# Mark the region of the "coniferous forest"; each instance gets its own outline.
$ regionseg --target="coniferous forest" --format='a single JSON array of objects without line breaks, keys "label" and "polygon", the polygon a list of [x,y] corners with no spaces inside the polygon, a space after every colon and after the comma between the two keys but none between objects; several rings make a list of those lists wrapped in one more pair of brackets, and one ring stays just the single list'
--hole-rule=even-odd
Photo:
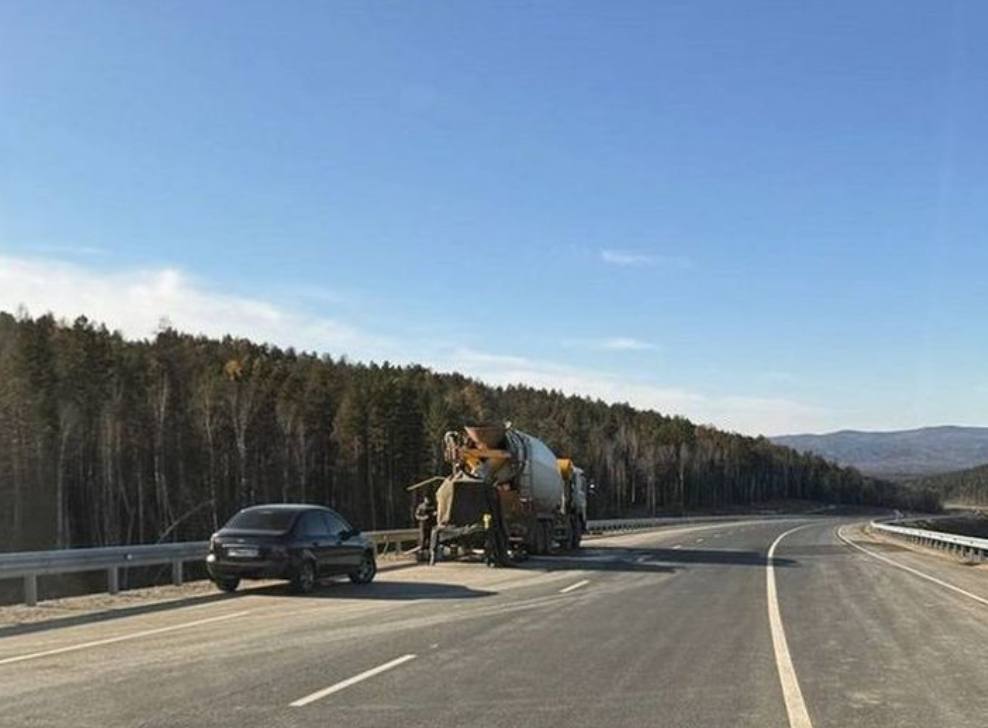
[{"label": "coniferous forest", "polygon": [[598,486],[591,505],[592,517],[653,514],[748,505],[775,499],[806,499],[832,503],[937,508],[936,499],[927,492],[909,490],[755,438],[728,433],[678,417],[523,386],[491,387],[457,374],[438,374],[419,366],[367,365],[234,339],[214,340],[162,329],[153,340],[132,341],[82,317],[72,323],[0,312],[0,550],[15,550],[202,539],[240,507],[260,501],[305,501],[331,505],[366,530],[410,526],[413,501],[405,486],[443,471],[441,434],[466,422],[505,419],[545,440],[559,456],[572,456]]}]

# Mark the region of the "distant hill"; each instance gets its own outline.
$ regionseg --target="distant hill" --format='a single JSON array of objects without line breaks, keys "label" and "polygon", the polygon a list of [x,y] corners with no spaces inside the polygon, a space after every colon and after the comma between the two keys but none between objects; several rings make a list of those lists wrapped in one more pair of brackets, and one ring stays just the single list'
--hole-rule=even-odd
[{"label": "distant hill", "polygon": [[915,478],[909,481],[909,485],[932,490],[941,495],[945,502],[968,505],[988,505],[988,465],[982,465],[977,467],[935,475]]},{"label": "distant hill", "polygon": [[842,464],[856,467],[864,473],[889,478],[912,478],[963,470],[988,463],[988,427],[939,426],[910,430],[882,432],[873,432],[846,430],[818,435],[806,434],[771,437],[774,443],[788,446],[803,452],[812,452]]}]

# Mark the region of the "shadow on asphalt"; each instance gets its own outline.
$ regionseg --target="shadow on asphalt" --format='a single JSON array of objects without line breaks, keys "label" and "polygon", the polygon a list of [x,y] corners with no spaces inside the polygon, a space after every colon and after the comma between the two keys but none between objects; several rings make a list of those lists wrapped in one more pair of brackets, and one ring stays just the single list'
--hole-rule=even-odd
[{"label": "shadow on asphalt", "polygon": [[[231,594],[218,591],[211,593],[152,603],[138,604],[75,615],[62,616],[46,620],[0,627],[0,638],[43,632],[47,630],[106,622],[129,617],[156,613],[236,599],[247,595],[264,596],[296,596],[300,598],[320,595],[319,591],[313,595],[293,595],[287,582],[270,584],[262,586],[251,586],[246,582],[247,587]],[[378,596],[360,593],[354,590],[369,588],[337,583],[332,585],[335,589],[325,595],[345,598],[386,599],[398,599],[394,596]],[[390,564],[379,572],[379,577],[391,571],[416,566],[414,562]],[[429,595],[414,597],[406,595],[405,599],[424,598],[444,598],[440,596]],[[459,594],[447,598],[463,598],[470,595]],[[330,587],[325,583],[320,586],[320,590]],[[424,586],[441,587],[445,585],[432,584]],[[486,596],[486,593],[478,593],[474,596]],[[386,583],[374,584],[373,589]],[[352,593],[346,593],[345,589],[352,589]],[[42,601],[40,608],[44,609]]]},{"label": "shadow on asphalt", "polygon": [[816,557],[819,556],[851,556],[857,553],[848,546],[842,543],[836,543],[834,544],[800,544],[784,545],[784,550],[787,555],[799,557],[800,556]]},{"label": "shadow on asphalt", "polygon": [[[72,616],[58,617],[46,621],[0,627],[0,638],[46,631],[51,629],[96,623],[236,599],[248,595],[254,596],[291,597],[301,600],[315,599],[405,601],[424,599],[469,599],[493,596],[496,592],[474,589],[460,585],[429,582],[391,582],[378,580],[369,585],[354,585],[347,582],[324,580],[312,594],[294,595],[287,582],[247,588],[232,594],[219,592],[149,604],[143,604]],[[514,566],[520,570],[553,572],[577,570],[640,573],[671,573],[693,565],[766,566],[768,562],[764,553],[756,551],[701,549],[632,548],[590,547],[571,554],[531,558]],[[797,560],[774,556],[772,565],[785,568],[799,565]],[[395,566],[383,572],[416,565],[412,562]],[[485,568],[478,560],[475,568]]]},{"label": "shadow on asphalt", "polygon": [[[764,553],[759,551],[712,549],[680,549],[650,548],[610,549],[605,547],[588,549],[578,553],[558,556],[534,557],[523,564],[523,568],[534,568],[547,571],[575,570],[650,573],[670,572],[693,565],[767,566],[769,562]],[[786,568],[798,565],[796,560],[775,556],[771,561],[773,566]]]},{"label": "shadow on asphalt", "polygon": [[[398,582],[376,581],[368,585],[356,585],[344,582],[323,582],[313,593],[302,595],[290,594],[293,598],[308,600],[314,599],[343,600],[350,599],[396,601],[409,601],[423,599],[437,600],[448,599],[470,599],[494,596],[496,592],[475,589],[461,585],[427,582]],[[291,593],[287,588],[277,587],[281,590],[276,594],[272,590],[271,595],[284,596]]]},{"label": "shadow on asphalt", "polygon": [[531,571],[553,572],[572,571],[598,571],[636,573],[672,573],[678,570],[675,566],[662,564],[636,562],[632,553],[625,558],[617,557],[605,560],[598,558],[581,558],[575,555],[560,558],[551,556],[545,557],[533,557],[517,566],[521,569]]}]

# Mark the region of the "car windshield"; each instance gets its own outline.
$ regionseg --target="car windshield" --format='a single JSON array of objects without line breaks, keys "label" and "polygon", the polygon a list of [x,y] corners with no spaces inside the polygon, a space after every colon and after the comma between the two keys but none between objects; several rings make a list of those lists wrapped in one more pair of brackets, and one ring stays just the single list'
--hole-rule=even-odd
[{"label": "car windshield", "polygon": [[297,511],[271,508],[263,509],[254,508],[242,511],[238,513],[226,524],[225,528],[232,529],[276,531],[281,532],[286,531],[291,527]]}]

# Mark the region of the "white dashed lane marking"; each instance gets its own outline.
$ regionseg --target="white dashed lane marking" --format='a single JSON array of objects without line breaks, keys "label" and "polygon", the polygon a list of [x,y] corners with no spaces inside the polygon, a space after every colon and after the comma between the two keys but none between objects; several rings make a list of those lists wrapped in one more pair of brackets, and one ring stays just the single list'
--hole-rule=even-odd
[{"label": "white dashed lane marking", "polygon": [[563,594],[571,592],[584,586],[590,583],[589,580],[582,580],[561,589],[559,593]]},{"label": "white dashed lane marking", "polygon": [[394,668],[416,658],[416,654],[407,654],[388,662],[310,694],[291,703],[291,707],[301,707],[326,697],[379,674]]}]

